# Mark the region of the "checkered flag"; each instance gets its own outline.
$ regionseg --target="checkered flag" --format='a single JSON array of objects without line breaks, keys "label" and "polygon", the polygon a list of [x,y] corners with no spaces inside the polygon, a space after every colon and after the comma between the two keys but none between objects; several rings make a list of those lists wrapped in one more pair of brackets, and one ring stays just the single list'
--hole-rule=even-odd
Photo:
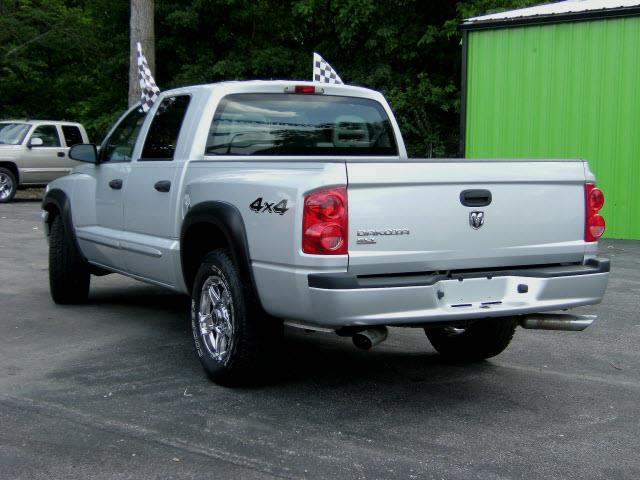
[{"label": "checkered flag", "polygon": [[342,80],[332,67],[318,54],[314,52],[313,57],[313,81],[317,82],[333,84],[343,84]]},{"label": "checkered flag", "polygon": [[160,90],[157,86],[149,68],[146,58],[143,54],[140,42],[137,42],[138,60],[138,65],[139,81],[141,92],[141,105],[144,112],[148,112],[158,97]]}]

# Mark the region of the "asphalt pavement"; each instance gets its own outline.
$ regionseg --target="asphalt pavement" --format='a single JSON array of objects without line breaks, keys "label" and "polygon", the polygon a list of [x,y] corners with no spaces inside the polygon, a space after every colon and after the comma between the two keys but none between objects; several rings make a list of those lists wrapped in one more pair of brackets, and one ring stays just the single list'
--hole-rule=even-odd
[{"label": "asphalt pavement", "polygon": [[190,339],[187,298],[116,275],[93,278],[89,304],[81,306],[55,306],[48,293],[47,250],[37,201],[20,201],[0,207],[0,479],[186,478],[489,479],[639,479],[640,469],[640,242],[607,240],[601,244],[602,254],[612,259],[613,271],[603,304],[578,310],[599,315],[598,321],[583,333],[518,330],[511,346],[500,356],[476,365],[452,365],[442,362],[419,329],[391,329],[389,340],[367,353],[354,348],[349,338],[287,329],[278,378],[267,385],[240,389],[222,388],[208,381],[197,362]]}]

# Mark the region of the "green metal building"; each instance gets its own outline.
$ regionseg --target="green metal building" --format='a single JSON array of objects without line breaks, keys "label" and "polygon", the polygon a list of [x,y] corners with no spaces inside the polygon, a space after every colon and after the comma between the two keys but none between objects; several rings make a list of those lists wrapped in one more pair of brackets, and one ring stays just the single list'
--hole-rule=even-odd
[{"label": "green metal building", "polygon": [[640,0],[571,0],[468,19],[463,23],[462,152],[470,158],[580,158],[588,160],[607,198],[602,214],[607,222],[606,236],[610,238],[640,239]]}]

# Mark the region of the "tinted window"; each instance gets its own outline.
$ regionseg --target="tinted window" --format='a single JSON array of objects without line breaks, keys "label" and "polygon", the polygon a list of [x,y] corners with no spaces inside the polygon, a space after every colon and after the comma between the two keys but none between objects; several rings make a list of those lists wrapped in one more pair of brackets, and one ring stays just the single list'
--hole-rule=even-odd
[{"label": "tinted window", "polygon": [[279,94],[234,94],[224,98],[216,111],[209,134],[205,154],[232,155],[369,155],[374,156],[397,155],[397,149],[390,121],[381,104],[369,99],[321,95]]},{"label": "tinted window", "polygon": [[16,145],[22,143],[22,142],[30,127],[30,125],[25,123],[0,123],[0,144]]},{"label": "tinted window", "polygon": [[42,125],[37,127],[31,137],[31,139],[36,138],[40,138],[44,141],[42,147],[60,147],[61,145],[60,140],[57,129],[54,125]]},{"label": "tinted window", "polygon": [[190,101],[190,96],[183,95],[164,99],[158,108],[148,133],[140,160],[172,160],[174,157],[176,145],[183,120]]},{"label": "tinted window", "polygon": [[82,135],[78,127],[74,126],[70,126],[66,125],[67,126],[62,126],[62,130],[66,145],[70,147],[74,145],[83,143]]},{"label": "tinted window", "polygon": [[130,112],[117,126],[110,136],[104,140],[100,150],[101,162],[130,162],[132,154],[136,141],[139,132],[145,117],[145,114],[140,107]]}]

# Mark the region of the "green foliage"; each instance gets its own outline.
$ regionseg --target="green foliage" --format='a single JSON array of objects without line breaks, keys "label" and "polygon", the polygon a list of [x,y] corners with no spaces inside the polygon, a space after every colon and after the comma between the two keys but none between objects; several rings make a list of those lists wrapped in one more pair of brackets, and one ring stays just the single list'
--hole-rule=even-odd
[{"label": "green foliage", "polygon": [[[463,18],[492,11],[535,3],[530,0],[479,0],[439,2],[422,2],[418,0],[252,0],[156,0],[156,80],[163,89],[184,85],[242,79],[310,79],[312,52],[317,51],[330,62],[346,82],[378,89],[387,95],[398,117],[411,156],[457,155],[459,133],[461,36],[458,26]],[[118,114],[127,107],[129,3],[122,0],[1,0],[0,5],[0,118],[21,117],[78,120],[86,125],[93,141],[98,141]]]}]

